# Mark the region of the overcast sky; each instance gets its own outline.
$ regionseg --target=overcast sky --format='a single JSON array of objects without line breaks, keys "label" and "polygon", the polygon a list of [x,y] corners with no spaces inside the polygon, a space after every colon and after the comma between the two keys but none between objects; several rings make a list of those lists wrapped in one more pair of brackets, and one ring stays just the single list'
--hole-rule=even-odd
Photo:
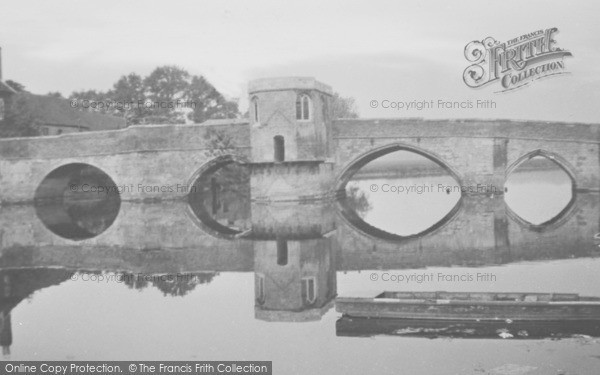
[{"label": "overcast sky", "polygon": [[[193,74],[204,75],[227,97],[239,97],[243,108],[247,105],[246,86],[248,80],[261,77],[298,75],[316,77],[344,95],[355,97],[362,117],[500,118],[600,122],[600,2],[594,1],[409,1],[261,1],[112,1],[90,2],[68,1],[22,1],[0,2],[0,45],[3,50],[3,78],[20,82],[35,94],[59,90],[64,96],[81,89],[107,90],[122,75],[132,72],[145,75],[159,65],[176,64]],[[558,27],[557,45],[572,52],[574,57],[565,59],[570,74],[537,81],[520,91],[498,94],[499,84],[475,90],[468,87],[462,82],[462,73],[468,65],[463,53],[466,43],[489,36],[505,41],[536,30]],[[495,100],[497,109],[400,111],[370,108],[370,100]]]}]

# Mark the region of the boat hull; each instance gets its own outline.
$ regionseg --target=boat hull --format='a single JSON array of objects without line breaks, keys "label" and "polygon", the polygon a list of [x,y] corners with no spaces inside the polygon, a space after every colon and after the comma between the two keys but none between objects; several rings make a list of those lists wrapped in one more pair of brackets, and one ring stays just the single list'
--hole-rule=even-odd
[{"label": "boat hull", "polygon": [[348,316],[356,317],[415,319],[485,321],[496,321],[507,320],[531,321],[600,320],[600,299],[589,297],[580,297],[574,294],[478,293],[465,293],[429,292],[412,293],[402,292],[385,292],[374,298],[349,298],[337,297],[336,302],[336,310]]},{"label": "boat hull", "polygon": [[540,339],[549,338],[556,339],[583,336],[600,337],[600,320],[586,321],[519,321],[508,323],[504,321],[481,321],[416,319],[370,318],[359,318],[344,316],[336,322],[336,335],[347,337],[368,337],[382,335],[404,337],[443,338],[441,337],[472,339]]}]

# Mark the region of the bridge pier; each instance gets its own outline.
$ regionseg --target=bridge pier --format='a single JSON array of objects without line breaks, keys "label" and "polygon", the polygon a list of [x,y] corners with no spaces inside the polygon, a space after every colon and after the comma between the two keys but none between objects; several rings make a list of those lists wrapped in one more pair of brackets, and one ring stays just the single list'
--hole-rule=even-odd
[{"label": "bridge pier", "polygon": [[496,195],[503,195],[505,189],[507,161],[507,148],[508,140],[503,138],[494,138],[493,159],[493,172],[491,184],[497,189]]}]

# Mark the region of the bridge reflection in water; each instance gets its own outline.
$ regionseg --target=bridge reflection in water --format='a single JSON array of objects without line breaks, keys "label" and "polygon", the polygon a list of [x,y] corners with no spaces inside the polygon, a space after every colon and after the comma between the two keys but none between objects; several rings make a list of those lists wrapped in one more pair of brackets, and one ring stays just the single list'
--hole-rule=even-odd
[{"label": "bridge reflection in water", "polygon": [[[0,342],[6,355],[12,342],[11,311],[38,290],[57,285],[63,286],[84,275],[91,280],[110,277],[133,289],[157,289],[165,296],[186,297],[199,288],[211,288],[221,274],[235,272],[254,272],[254,315],[257,320],[285,322],[318,321],[331,310],[340,286],[340,275],[349,271],[376,270],[411,270],[435,267],[485,267],[529,261],[537,262],[597,257],[600,253],[595,235],[600,232],[599,194],[579,192],[570,197],[554,218],[530,222],[521,216],[523,211],[509,206],[501,194],[463,195],[450,211],[428,228],[406,235],[379,228],[367,222],[363,211],[375,210],[381,197],[365,190],[374,181],[380,184],[390,176],[358,177],[348,187],[346,196],[339,201],[324,200],[289,203],[250,202],[249,177],[232,167],[199,180],[188,201],[134,203],[125,201],[116,204],[118,215],[107,208],[108,225],[95,206],[86,201],[82,207],[92,207],[97,216],[91,221],[81,207],[74,211],[72,194],[54,204],[67,204],[70,210],[58,209],[62,216],[52,216],[48,206],[15,205],[2,207],[0,214],[0,283],[1,297]],[[339,335],[387,334],[408,328],[383,322],[355,320],[344,318],[337,323]],[[400,212],[380,219],[387,220],[400,227],[414,219],[414,212]],[[576,325],[568,332],[597,334],[597,325]],[[529,338],[555,334],[556,328],[536,327]],[[478,337],[489,337],[496,326],[484,325]],[[74,236],[70,234],[68,225],[60,220],[77,224]],[[431,174],[426,184],[438,184]],[[423,332],[437,332],[426,324]],[[384,201],[390,202],[397,197],[387,196]],[[408,180],[392,180],[397,185]],[[541,285],[522,285],[524,289]],[[435,209],[435,204],[423,211]]]}]

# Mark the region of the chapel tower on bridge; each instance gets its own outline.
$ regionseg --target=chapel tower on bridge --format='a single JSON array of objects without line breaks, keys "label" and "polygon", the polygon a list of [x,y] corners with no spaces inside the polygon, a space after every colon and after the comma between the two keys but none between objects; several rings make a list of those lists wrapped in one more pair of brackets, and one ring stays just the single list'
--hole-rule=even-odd
[{"label": "chapel tower on bridge", "polygon": [[288,77],[253,80],[249,84],[252,175],[251,182],[254,201],[298,201],[323,199],[329,194],[333,165],[331,104],[332,100],[332,88],[309,77]]}]

